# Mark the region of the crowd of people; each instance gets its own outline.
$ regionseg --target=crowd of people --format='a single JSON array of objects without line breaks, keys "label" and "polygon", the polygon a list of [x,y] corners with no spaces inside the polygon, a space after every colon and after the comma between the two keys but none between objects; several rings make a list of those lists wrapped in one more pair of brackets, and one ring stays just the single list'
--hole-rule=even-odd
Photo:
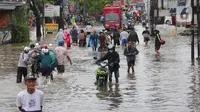
[{"label": "crowd of people", "polygon": [[[93,52],[99,52],[106,51],[107,53],[95,62],[98,63],[107,60],[108,62],[108,67],[109,75],[108,77],[110,85],[112,82],[112,75],[114,72],[115,78],[115,82],[119,84],[119,79],[120,57],[118,53],[115,48],[120,46],[124,49],[124,53],[122,53],[126,56],[127,62],[127,73],[129,74],[134,74],[135,70],[134,68],[135,64],[136,56],[139,52],[137,48],[136,49],[136,44],[140,42],[138,36],[137,32],[136,32],[134,27],[127,28],[123,27],[119,30],[115,28],[112,31],[102,30],[98,33],[92,26],[88,24],[85,29],[80,30],[75,26],[68,32],[60,29],[56,36],[55,40],[58,45],[55,49],[52,50],[48,48],[46,44],[38,45],[31,44],[30,47],[24,47],[24,51],[20,55],[17,72],[17,78],[16,83],[22,83],[22,77],[24,77],[25,84],[28,88],[17,95],[17,105],[20,111],[23,112],[32,111],[37,112],[41,112],[43,107],[44,99],[44,94],[42,91],[35,89],[36,81],[40,73],[43,78],[50,78],[53,80],[52,72],[57,69],[57,75],[60,76],[65,72],[65,58],[67,58],[72,66],[72,62],[68,53],[68,49],[73,45],[75,46],[78,45],[81,47],[91,47]],[[156,37],[155,40],[155,53],[160,54],[159,50],[161,45],[165,43],[165,42],[161,37],[158,30],[155,30]],[[148,27],[142,32],[144,39],[145,44],[147,45],[150,38],[150,32],[148,31]],[[27,76],[28,72],[29,66],[31,66],[31,74]],[[132,68],[132,73],[130,71]]]}]

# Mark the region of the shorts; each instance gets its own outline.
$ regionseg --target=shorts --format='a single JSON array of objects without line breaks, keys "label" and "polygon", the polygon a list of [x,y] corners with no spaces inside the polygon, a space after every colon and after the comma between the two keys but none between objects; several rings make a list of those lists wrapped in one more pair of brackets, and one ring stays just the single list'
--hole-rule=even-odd
[{"label": "shorts", "polygon": [[118,45],[119,47],[120,43],[119,39],[115,39],[114,42],[114,46]]},{"label": "shorts", "polygon": [[127,45],[127,39],[122,39],[122,45],[125,46]]},{"label": "shorts", "polygon": [[131,61],[127,61],[127,64],[130,68],[130,66],[134,66],[135,64],[135,60],[129,60]]},{"label": "shorts", "polygon": [[149,37],[144,37],[144,41],[149,41],[150,40]]},{"label": "shorts", "polygon": [[40,68],[40,72],[42,73],[42,76],[46,76],[47,77],[51,75],[53,69],[51,68]]},{"label": "shorts", "polygon": [[76,44],[78,43],[78,39],[76,38],[72,38],[73,43],[77,43]]},{"label": "shorts", "polygon": [[58,73],[64,73],[65,72],[65,68],[64,65],[58,65],[57,67]]},{"label": "shorts", "polygon": [[155,50],[159,50],[161,46],[162,45],[156,45],[155,48]]}]

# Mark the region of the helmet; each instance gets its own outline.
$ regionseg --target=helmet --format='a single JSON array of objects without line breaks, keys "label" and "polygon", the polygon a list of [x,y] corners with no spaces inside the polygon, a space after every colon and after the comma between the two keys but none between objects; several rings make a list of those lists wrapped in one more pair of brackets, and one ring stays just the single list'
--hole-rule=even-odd
[{"label": "helmet", "polygon": [[154,30],[155,35],[156,34],[159,34],[159,30]]},{"label": "helmet", "polygon": [[108,47],[108,51],[110,52],[114,52],[115,50],[115,46],[113,44],[109,44]]},{"label": "helmet", "polygon": [[49,54],[49,50],[44,48],[43,47],[42,52],[45,54]]},{"label": "helmet", "polygon": [[29,52],[30,48],[28,47],[24,47],[24,52],[27,53]]},{"label": "helmet", "polygon": [[47,45],[46,44],[42,44],[41,47],[41,49],[44,49],[42,48],[47,49]]},{"label": "helmet", "polygon": [[61,40],[58,42],[58,46],[64,46],[64,42],[65,41]]},{"label": "helmet", "polygon": [[32,49],[35,48],[35,44],[30,44],[30,48]]}]

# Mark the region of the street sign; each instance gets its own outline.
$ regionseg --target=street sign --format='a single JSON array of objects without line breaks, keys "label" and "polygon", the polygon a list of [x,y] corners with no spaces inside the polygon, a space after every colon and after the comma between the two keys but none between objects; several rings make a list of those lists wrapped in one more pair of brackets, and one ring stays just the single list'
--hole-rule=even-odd
[{"label": "street sign", "polygon": [[49,6],[45,8],[45,17],[54,17],[54,7],[53,6]]},{"label": "street sign", "polygon": [[58,16],[56,17],[60,16],[60,6],[56,5],[53,5],[45,7],[45,17],[53,17]]},{"label": "street sign", "polygon": [[60,15],[60,6],[57,5],[57,7],[55,4],[54,9],[54,16],[55,16],[59,17]]},{"label": "street sign", "polygon": [[186,6],[186,0],[178,0],[178,6]]},{"label": "street sign", "polygon": [[181,23],[186,22],[191,22],[192,20],[192,7],[188,7],[180,6],[176,8],[178,9],[177,10],[176,13],[177,11],[176,16],[176,21]]}]

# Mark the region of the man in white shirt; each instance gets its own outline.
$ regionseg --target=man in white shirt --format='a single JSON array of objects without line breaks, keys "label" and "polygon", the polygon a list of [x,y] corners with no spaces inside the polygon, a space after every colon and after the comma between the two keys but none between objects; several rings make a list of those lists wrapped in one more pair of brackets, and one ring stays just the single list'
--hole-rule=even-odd
[{"label": "man in white shirt", "polygon": [[90,35],[92,34],[90,33],[94,30],[93,29],[92,25],[90,25],[89,22],[85,28],[86,33],[87,31],[87,36]]},{"label": "man in white shirt", "polygon": [[127,45],[127,40],[129,35],[127,31],[123,30],[120,34],[120,36],[122,43],[122,48],[126,47]]},{"label": "man in white shirt", "polygon": [[41,91],[35,88],[36,82],[36,78],[32,75],[27,75],[25,78],[25,84],[27,87],[27,89],[18,93],[16,101],[16,104],[19,109],[20,112],[42,112],[42,108],[44,104],[44,93]]}]

